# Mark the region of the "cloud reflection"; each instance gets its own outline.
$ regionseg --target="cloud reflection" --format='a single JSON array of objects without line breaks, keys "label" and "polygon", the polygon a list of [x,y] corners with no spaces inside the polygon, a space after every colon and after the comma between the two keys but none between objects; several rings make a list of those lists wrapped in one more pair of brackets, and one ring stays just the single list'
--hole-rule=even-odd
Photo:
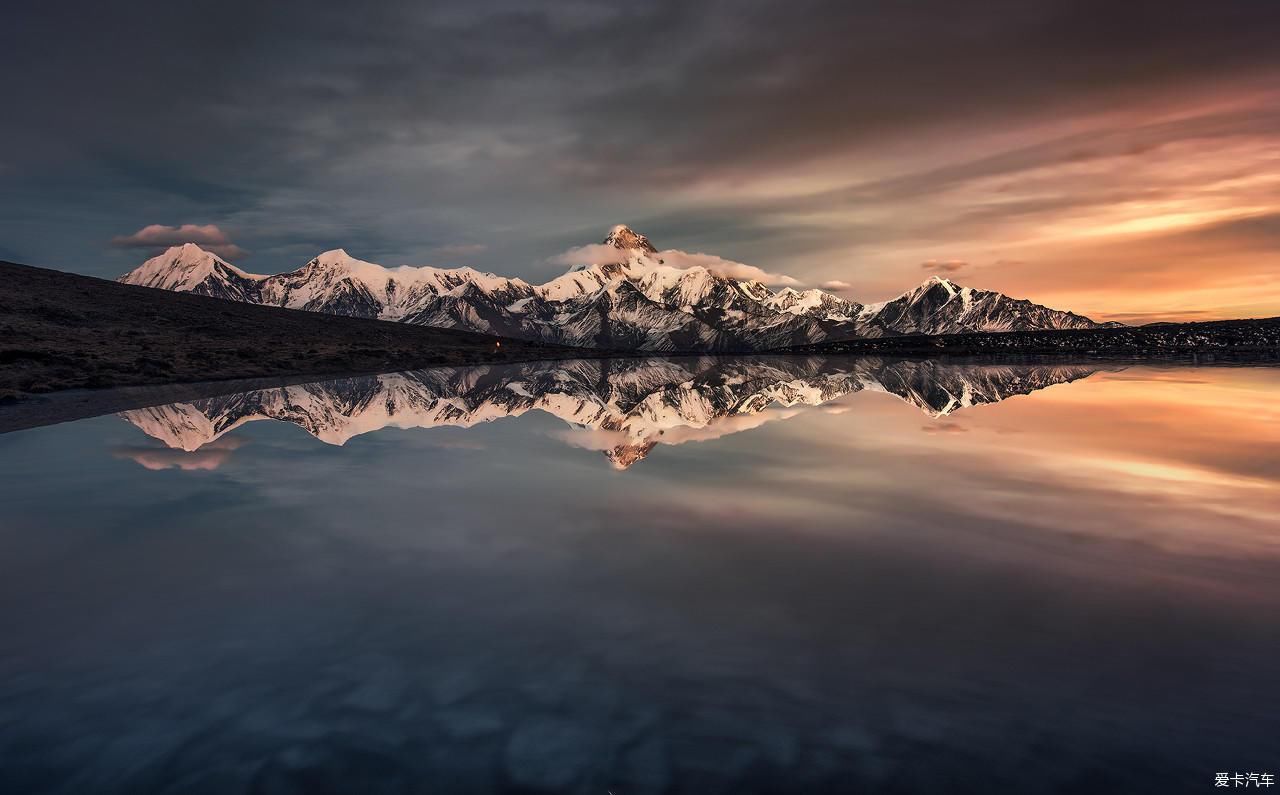
[{"label": "cloud reflection", "polygon": [[125,446],[116,448],[111,452],[115,458],[131,460],[149,470],[156,471],[168,469],[176,469],[184,471],[213,471],[222,466],[228,459],[233,451],[243,446],[244,441],[236,438],[220,438],[213,440],[199,449],[189,451],[180,449]]}]

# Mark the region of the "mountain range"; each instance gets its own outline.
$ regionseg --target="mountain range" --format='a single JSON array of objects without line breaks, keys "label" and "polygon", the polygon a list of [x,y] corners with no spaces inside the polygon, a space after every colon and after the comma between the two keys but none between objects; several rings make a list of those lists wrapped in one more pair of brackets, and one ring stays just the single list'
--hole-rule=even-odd
[{"label": "mountain range", "polygon": [[351,378],[259,390],[123,412],[120,416],[172,449],[194,453],[247,422],[268,419],[293,423],[327,444],[342,445],[355,436],[384,428],[469,427],[539,409],[569,424],[560,438],[577,447],[601,451],[615,469],[627,469],[660,445],[710,440],[758,426],[860,391],[876,391],[894,395],[933,418],[1089,376],[1098,368],[1079,365],[985,365],[877,359],[837,360],[814,356],[733,358],[693,357],[665,359],[571,360],[550,367],[545,363],[434,369]]},{"label": "mountain range", "polygon": [[295,271],[272,275],[251,274],[192,243],[171,248],[118,279],[124,283],[258,304],[437,327],[466,329],[507,337],[583,347],[660,352],[751,352],[840,340],[901,335],[1058,329],[1083,329],[1107,327],[1082,316],[934,277],[890,301],[866,305],[820,290],[773,289],[756,280],[736,278],[700,263],[677,268],[671,252],[660,251],[644,236],[625,226],[617,226],[605,237],[598,263],[578,266],[541,286],[468,268],[386,267],[356,259],[341,249],[326,251]]}]

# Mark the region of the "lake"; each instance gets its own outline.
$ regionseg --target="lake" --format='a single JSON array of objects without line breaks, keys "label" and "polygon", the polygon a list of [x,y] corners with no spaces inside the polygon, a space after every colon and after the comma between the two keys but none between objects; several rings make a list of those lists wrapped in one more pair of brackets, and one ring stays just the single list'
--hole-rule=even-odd
[{"label": "lake", "polygon": [[878,360],[755,357],[556,362],[366,376],[206,398],[0,435],[0,793],[522,793],[1211,792],[1217,774],[1280,772],[1280,368],[1034,363],[987,365]]}]

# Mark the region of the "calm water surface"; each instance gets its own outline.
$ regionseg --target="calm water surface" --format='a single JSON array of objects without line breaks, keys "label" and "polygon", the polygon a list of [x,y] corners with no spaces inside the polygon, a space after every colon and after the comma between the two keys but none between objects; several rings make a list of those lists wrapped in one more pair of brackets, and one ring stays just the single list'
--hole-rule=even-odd
[{"label": "calm water surface", "polygon": [[966,365],[810,359],[682,360],[542,364],[378,376],[192,401],[0,436],[0,793],[409,793],[1122,792],[1212,792],[1215,772],[1280,772],[1280,369],[1260,368]]}]

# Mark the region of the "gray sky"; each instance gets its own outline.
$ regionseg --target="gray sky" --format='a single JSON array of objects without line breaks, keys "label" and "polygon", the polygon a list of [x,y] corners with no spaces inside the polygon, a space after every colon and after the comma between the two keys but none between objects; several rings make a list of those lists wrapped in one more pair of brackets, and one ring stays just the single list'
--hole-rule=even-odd
[{"label": "gray sky", "polygon": [[957,280],[1101,316],[1215,316],[1280,313],[1280,108],[1280,5],[1264,0],[1105,3],[1085,0],[866,2],[436,3],[231,2],[23,3],[7,5],[0,41],[11,67],[0,74],[0,257],[109,277],[131,268],[168,240],[201,235],[256,273],[290,270],[333,246],[382,264],[464,264],[541,281],[564,268],[547,261],[570,246],[598,241],[612,224],[627,222],[664,247],[714,253],[814,284],[839,279],[861,301],[885,298],[940,270]]}]

